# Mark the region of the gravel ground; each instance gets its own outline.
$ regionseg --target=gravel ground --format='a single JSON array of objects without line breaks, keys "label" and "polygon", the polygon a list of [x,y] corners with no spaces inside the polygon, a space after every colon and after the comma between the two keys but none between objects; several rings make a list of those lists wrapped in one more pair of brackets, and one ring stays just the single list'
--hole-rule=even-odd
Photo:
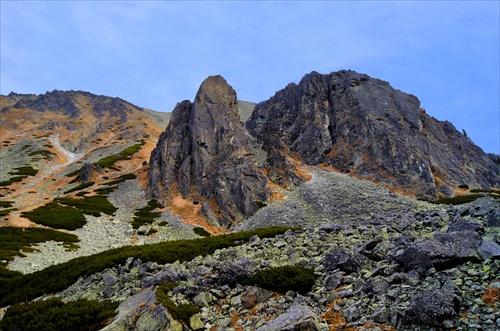
[{"label": "gravel ground", "polygon": [[367,219],[376,214],[388,214],[399,215],[409,211],[438,209],[443,207],[438,206],[390,192],[386,189],[367,181],[359,180],[344,174],[314,169],[311,180],[303,184],[293,191],[289,192],[284,202],[276,202],[263,209],[236,227],[235,231],[247,230],[272,225],[299,226],[316,225],[322,222],[331,221],[340,222],[358,219]]}]

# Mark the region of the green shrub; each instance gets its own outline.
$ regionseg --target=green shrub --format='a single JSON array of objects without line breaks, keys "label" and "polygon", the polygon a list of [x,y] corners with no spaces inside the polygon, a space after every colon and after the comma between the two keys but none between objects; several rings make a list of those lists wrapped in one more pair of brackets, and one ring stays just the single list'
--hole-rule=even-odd
[{"label": "green shrub", "polygon": [[457,186],[460,188],[463,189],[469,189],[469,186],[466,184],[462,184]]},{"label": "green shrub", "polygon": [[46,159],[50,158],[52,155],[56,155],[55,154],[47,150],[37,150],[32,152],[31,152],[27,155],[31,156],[35,156],[40,155],[44,157]]},{"label": "green shrub", "polygon": [[0,200],[0,207],[4,208],[8,208],[11,207],[14,202],[12,201]]},{"label": "green shrub", "polygon": [[83,168],[79,168],[79,169],[73,171],[65,175],[67,177],[72,177],[77,175],[81,172]]},{"label": "green shrub", "polygon": [[0,307],[36,298],[40,295],[54,293],[65,289],[77,281],[79,277],[88,275],[125,263],[129,257],[135,257],[145,261],[156,262],[160,264],[172,263],[176,261],[182,262],[191,260],[197,256],[204,256],[212,253],[216,250],[231,247],[249,240],[252,236],[257,235],[261,238],[273,237],[290,229],[286,227],[270,227],[255,230],[189,240],[171,241],[148,245],[134,246],[126,246],[106,251],[90,256],[80,257],[62,264],[54,265],[34,273],[0,281]]},{"label": "green shrub", "polygon": [[86,222],[84,215],[79,209],[69,206],[63,206],[53,200],[52,202],[28,212],[24,212],[20,215],[35,223],[58,229],[75,230],[84,226]]},{"label": "green shrub", "polygon": [[158,201],[152,198],[145,207],[138,209],[134,214],[132,225],[134,229],[138,229],[141,226],[145,224],[149,224],[153,223],[155,219],[161,216],[161,212],[153,212],[154,208],[160,207]]},{"label": "green shrub", "polygon": [[66,194],[77,191],[81,190],[94,185],[96,183],[94,182],[90,182],[86,183],[83,183],[71,189],[64,192]]},{"label": "green shrub", "polygon": [[123,160],[128,159],[139,150],[145,142],[141,140],[141,143],[136,144],[126,148],[121,152],[120,153],[105,157],[94,163],[94,165],[98,165],[104,168],[110,168],[117,162]]},{"label": "green shrub", "polygon": [[472,193],[487,193],[491,192],[491,190],[476,188],[472,189],[469,191]]},{"label": "green shrub", "polygon": [[117,178],[116,180],[104,183],[103,185],[116,185],[123,182],[127,180],[135,179],[136,177],[136,175],[134,174],[126,174]]},{"label": "green shrub", "polygon": [[[30,228],[8,227],[0,227],[0,260],[12,261],[15,255],[24,256],[20,251],[33,244],[52,240],[62,242],[68,248],[74,247],[79,240],[75,235],[48,229],[40,228]],[[19,274],[17,273],[8,272],[4,265],[0,264],[0,278],[11,277]]]},{"label": "green shrub", "polygon": [[289,290],[304,294],[310,291],[315,283],[316,279],[312,268],[306,268],[302,266],[282,266],[280,267],[276,267],[260,270],[253,275],[247,278],[245,283],[249,285],[257,285],[265,289],[281,293],[285,293]]},{"label": "green shrub", "polygon": [[51,299],[19,304],[13,306],[8,309],[4,317],[0,322],[0,329],[7,331],[12,330],[35,331],[42,331],[65,330],[84,331],[101,329],[105,324],[106,320],[115,316],[115,311],[119,304],[107,301],[101,302],[80,299],[74,302],[64,303],[58,298],[51,298]]},{"label": "green shrub", "polygon": [[93,191],[96,193],[100,196],[106,196],[110,194],[112,192],[118,188],[118,186],[110,186],[112,187],[102,188],[102,187],[95,190]]},{"label": "green shrub", "polygon": [[0,217],[2,217],[6,216],[12,211],[16,210],[16,208],[11,208],[9,209],[4,209],[0,210]]},{"label": "green shrub", "polygon": [[168,284],[157,287],[156,293],[156,298],[157,302],[167,309],[167,310],[175,320],[182,321],[189,326],[189,320],[191,316],[196,314],[200,312],[200,310],[197,306],[190,304],[186,304],[176,305],[168,296],[168,292],[171,290],[172,286]]},{"label": "green shrub", "polygon": [[193,230],[195,234],[196,234],[203,237],[207,237],[211,235],[211,234],[202,227],[195,227]]},{"label": "green shrub", "polygon": [[471,194],[463,196],[447,197],[443,197],[433,201],[429,201],[429,203],[436,204],[450,204],[455,205],[462,204],[474,201],[479,198],[484,197],[484,195],[482,194]]},{"label": "green shrub", "polygon": [[5,181],[1,181],[0,183],[0,187],[8,186],[16,182],[20,182],[24,179],[28,177],[26,176],[15,176],[17,177],[13,177]]},{"label": "green shrub", "polygon": [[38,170],[30,166],[24,166],[22,167],[14,168],[15,172],[9,172],[8,174],[19,176],[33,176],[37,174],[38,172]]},{"label": "green shrub", "polygon": [[100,216],[101,212],[111,216],[117,209],[103,196],[91,196],[79,199],[65,198],[58,198],[54,200],[59,203],[70,206],[75,207],[79,210],[85,214],[95,216],[97,217]]}]

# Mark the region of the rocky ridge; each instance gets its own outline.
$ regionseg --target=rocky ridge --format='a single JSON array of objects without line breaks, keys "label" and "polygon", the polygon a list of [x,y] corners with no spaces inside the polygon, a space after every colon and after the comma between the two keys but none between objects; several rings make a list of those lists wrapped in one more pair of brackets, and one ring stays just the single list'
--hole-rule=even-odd
[{"label": "rocky ridge", "polygon": [[291,83],[268,100],[258,104],[245,126],[269,154],[269,164],[283,172],[290,168],[274,161],[276,154],[286,155],[291,154],[298,156],[307,164],[332,166],[339,171],[370,180],[417,197],[434,198],[441,195],[452,196],[459,185],[466,184],[472,187],[489,189],[493,185],[498,186],[500,169],[488,156],[465,135],[458,132],[450,122],[441,122],[429,116],[420,107],[420,102],[416,97],[392,88],[388,83],[356,72],[344,70],[325,75],[315,72],[305,75],[298,84]]},{"label": "rocky ridge", "polygon": [[[500,271],[500,215],[497,202],[485,198],[467,205],[439,210],[407,212],[398,217],[390,214],[376,215],[364,220],[355,219],[341,222],[330,221],[298,230],[290,231],[274,238],[262,239],[255,237],[245,244],[226,249],[217,250],[214,254],[185,262],[162,265],[130,258],[126,264],[83,278],[58,295],[67,301],[82,298],[120,300],[118,318],[105,329],[112,330],[151,330],[154,324],[155,329],[183,330],[180,322],[172,320],[155,302],[154,293],[157,286],[166,282],[178,282],[168,295],[178,304],[195,304],[201,312],[191,317],[184,330],[419,330],[439,329],[472,330],[496,330],[500,325],[500,283],[497,278]],[[311,291],[305,294],[292,292],[278,293],[243,283],[244,278],[257,270],[284,265],[301,265],[313,268],[318,278]],[[423,264],[411,263],[417,255]],[[467,237],[474,242],[471,246],[462,239]]]}]

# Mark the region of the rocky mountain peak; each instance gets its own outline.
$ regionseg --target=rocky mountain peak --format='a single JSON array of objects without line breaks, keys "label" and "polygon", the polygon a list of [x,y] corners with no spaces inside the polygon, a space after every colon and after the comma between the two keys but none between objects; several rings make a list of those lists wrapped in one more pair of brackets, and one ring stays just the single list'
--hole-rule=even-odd
[{"label": "rocky mountain peak", "polygon": [[236,93],[233,89],[222,76],[219,75],[215,76],[209,76],[201,85],[199,89],[195,98],[195,102],[198,102],[202,104],[219,104],[226,105],[230,109],[237,110],[237,100]]},{"label": "rocky mountain peak", "polygon": [[241,122],[237,109],[238,104],[235,90],[220,76],[210,76],[202,83],[196,95],[194,102],[184,101],[178,104],[173,111],[171,120],[165,132],[161,135],[157,145],[151,154],[148,189],[151,196],[161,200],[167,204],[178,194],[193,201],[202,202],[202,215],[216,223],[220,222],[226,228],[235,220],[239,220],[256,212],[261,204],[269,199],[270,193],[266,178],[259,168],[251,147],[249,138]]},{"label": "rocky mountain peak", "polygon": [[[384,81],[351,71],[340,71],[325,75],[313,72],[304,76],[298,85],[290,84],[271,98],[257,105],[246,126],[250,133],[260,141],[270,156],[276,155],[275,148],[297,156],[310,165],[323,165],[359,177],[368,179],[414,196],[432,198],[441,195],[454,195],[454,189],[463,183],[473,187],[487,188],[500,183],[499,175],[500,170],[481,149],[448,122],[441,122],[427,115],[420,107],[420,101],[414,96],[395,89]],[[280,164],[273,163],[278,169]]]}]

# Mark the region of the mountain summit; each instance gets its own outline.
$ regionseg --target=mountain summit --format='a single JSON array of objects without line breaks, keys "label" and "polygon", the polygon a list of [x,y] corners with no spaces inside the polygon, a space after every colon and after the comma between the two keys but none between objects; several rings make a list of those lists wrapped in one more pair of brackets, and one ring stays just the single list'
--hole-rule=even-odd
[{"label": "mountain summit", "polygon": [[294,154],[310,165],[323,165],[362,178],[371,180],[408,195],[425,198],[454,195],[456,188],[460,185],[489,189],[491,185],[499,185],[499,168],[487,155],[466,136],[457,131],[450,122],[437,120],[427,115],[420,105],[420,101],[414,96],[392,88],[387,82],[351,71],[340,71],[325,75],[313,72],[303,77],[299,84],[290,84],[271,98],[257,105],[246,126],[250,133],[258,139],[270,155],[277,152]]},{"label": "mountain summit", "polygon": [[239,220],[254,213],[259,207],[259,202],[266,202],[271,194],[266,178],[257,165],[257,160],[252,151],[249,138],[243,126],[238,113],[238,103],[234,89],[220,76],[210,76],[202,83],[193,102],[187,101],[180,102],[173,111],[170,123],[160,138],[156,147],[151,154],[148,188],[151,196],[164,201],[169,196],[175,196],[178,192],[185,198],[202,203],[202,214],[210,219],[216,217],[226,228],[232,220]]}]

